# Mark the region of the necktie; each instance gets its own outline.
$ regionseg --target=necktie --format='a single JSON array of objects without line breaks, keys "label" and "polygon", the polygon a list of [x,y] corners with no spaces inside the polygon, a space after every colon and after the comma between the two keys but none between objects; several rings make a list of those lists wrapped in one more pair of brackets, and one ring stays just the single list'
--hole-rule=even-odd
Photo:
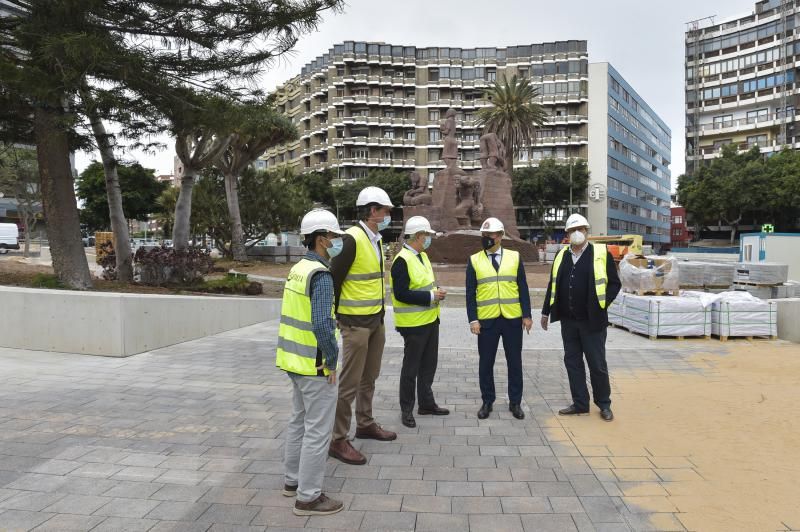
[{"label": "necktie", "polygon": [[492,258],[492,262],[493,266],[496,271],[499,271],[499,265],[497,253],[493,253],[491,254]]}]

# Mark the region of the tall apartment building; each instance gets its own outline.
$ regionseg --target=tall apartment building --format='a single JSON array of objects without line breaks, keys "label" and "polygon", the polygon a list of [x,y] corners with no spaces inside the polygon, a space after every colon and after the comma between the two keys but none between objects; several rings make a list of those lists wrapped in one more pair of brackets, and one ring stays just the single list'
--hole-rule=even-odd
[{"label": "tall apartment building", "polygon": [[588,218],[594,234],[641,234],[643,241],[657,249],[669,242],[671,174],[669,168],[671,157],[671,131],[642,98],[609,63],[591,63],[589,67],[589,104],[588,165],[589,169]]},{"label": "tall apartment building", "polygon": [[[620,192],[628,203],[617,197],[617,189],[609,186],[608,176],[615,171],[621,182],[632,188],[650,168],[640,169],[628,159],[620,160],[621,170],[614,170],[609,144],[615,122],[631,125],[623,112],[609,109],[613,84],[609,78],[615,74],[648,116],[655,115],[612,68],[589,65],[586,41],[564,41],[498,48],[460,48],[400,46],[392,44],[348,41],[337,45],[301,69],[301,73],[276,89],[277,105],[297,126],[301,136],[297,142],[269,150],[256,165],[260,169],[289,163],[302,171],[333,169],[339,181],[365,177],[370,169],[389,168],[418,171],[432,180],[436,172],[446,166],[441,159],[443,144],[439,127],[448,108],[456,109],[461,168],[468,170],[480,168],[479,147],[480,128],[476,124],[476,111],[491,104],[483,95],[492,82],[502,76],[528,78],[539,90],[539,100],[549,115],[548,123],[538,131],[534,145],[521,149],[514,167],[532,164],[548,156],[566,165],[578,158],[589,159],[593,182],[600,183],[602,200],[588,202],[589,215],[594,219],[593,234],[627,233],[639,230],[654,243],[663,241],[655,238],[663,230],[664,243],[669,240],[669,153],[657,148],[663,157],[662,172],[666,172],[666,226],[656,218],[640,219],[639,214],[653,215],[661,195],[655,185],[647,196],[628,188]],[[591,153],[593,94],[601,95],[597,103],[599,133],[595,135],[606,151],[595,160]],[[645,157],[646,153],[631,140],[637,135],[630,130],[628,136],[614,132],[618,141]],[[632,116],[640,117],[640,109],[631,107],[620,94],[616,97]],[[593,68],[603,80],[596,89],[591,89]],[[657,124],[665,130],[669,147],[669,131],[659,119]],[[650,201],[648,212],[636,208]],[[651,126],[630,118],[646,130]],[[650,145],[650,138],[640,135],[642,141]],[[609,210],[607,202],[616,201]]]},{"label": "tall apartment building", "polygon": [[797,90],[795,84],[797,73],[796,62],[800,56],[800,36],[796,33],[798,0],[764,0],[756,3],[752,14],[715,23],[711,18],[689,23],[685,37],[686,81],[686,167],[690,174],[704,162],[718,156],[722,145],[733,144],[742,150],[757,146],[765,153],[780,151],[785,145],[794,149],[800,147],[796,125]]}]

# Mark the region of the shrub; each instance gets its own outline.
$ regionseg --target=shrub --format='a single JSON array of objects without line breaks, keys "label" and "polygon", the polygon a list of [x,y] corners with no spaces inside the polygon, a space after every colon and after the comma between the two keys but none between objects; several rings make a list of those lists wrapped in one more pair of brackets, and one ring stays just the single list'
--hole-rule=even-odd
[{"label": "shrub", "polygon": [[213,263],[208,250],[200,248],[189,248],[185,250],[176,250],[172,248],[162,247],[147,249],[142,247],[137,250],[134,256],[134,275],[140,283],[153,286],[176,285],[191,285],[201,281],[204,275],[211,271]]},{"label": "shrub", "polygon": [[55,275],[38,273],[33,278],[31,282],[31,286],[35,288],[62,289],[66,287]]},{"label": "shrub", "polygon": [[102,277],[106,280],[117,280],[117,272],[115,251],[113,245],[113,241],[110,241],[100,244],[100,249],[97,258],[98,264],[103,268]]}]

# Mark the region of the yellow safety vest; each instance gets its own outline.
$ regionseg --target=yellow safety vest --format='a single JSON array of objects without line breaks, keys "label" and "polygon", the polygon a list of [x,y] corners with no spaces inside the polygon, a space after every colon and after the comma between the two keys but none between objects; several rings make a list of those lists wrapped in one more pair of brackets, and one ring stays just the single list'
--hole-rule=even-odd
[{"label": "yellow safety vest", "polygon": [[[589,243],[594,248],[593,255],[594,253],[593,267],[594,273],[596,294],[601,308],[606,309],[607,267],[607,249],[605,244]],[[557,286],[556,285],[558,273],[565,253],[571,246],[567,245],[558,252],[554,260],[553,267],[551,273],[551,289],[550,302],[551,308],[555,303]]]},{"label": "yellow safety vest", "polygon": [[[393,287],[393,277],[390,281],[392,288],[392,299],[394,310],[396,327],[416,327],[433,323],[439,316],[440,310],[438,301],[433,301],[430,306],[418,306],[404,303],[396,299]],[[426,253],[422,251],[419,255],[423,262],[411,251],[404,246],[394,260],[402,257],[406,262],[410,279],[409,290],[430,291],[435,287],[436,283],[433,270]]]},{"label": "yellow safety vest", "polygon": [[[319,352],[317,341],[312,329],[312,312],[310,294],[312,277],[318,272],[329,270],[319,262],[304,258],[291,269],[284,287],[278,338],[276,366],[291,373],[314,376],[318,375],[317,362]],[[330,317],[334,317],[334,310],[332,305]],[[326,367],[324,374],[329,374]]]},{"label": "yellow safety vest", "polygon": [[477,292],[476,296],[478,316],[478,320],[491,319],[502,316],[509,319],[522,317],[522,310],[519,295],[519,287],[517,283],[517,275],[520,261],[519,252],[504,248],[499,270],[496,271],[490,259],[485,251],[481,251],[471,256],[470,260],[477,277]]},{"label": "yellow safety vest", "polygon": [[356,246],[355,258],[342,285],[337,310],[340,314],[357,315],[371,315],[379,313],[383,307],[385,288],[382,265],[384,260],[383,252],[379,245],[380,260],[376,255],[375,248],[362,227],[355,226],[345,231],[354,238]]}]

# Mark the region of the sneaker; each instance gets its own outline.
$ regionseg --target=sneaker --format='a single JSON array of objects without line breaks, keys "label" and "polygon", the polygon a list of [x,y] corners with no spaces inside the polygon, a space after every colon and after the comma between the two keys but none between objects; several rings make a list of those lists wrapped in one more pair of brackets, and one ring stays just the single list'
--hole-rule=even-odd
[{"label": "sneaker", "polygon": [[282,491],[282,495],[288,497],[292,497],[296,496],[298,486],[296,485],[293,486],[288,484],[285,484]]},{"label": "sneaker", "polygon": [[294,515],[300,516],[323,515],[328,515],[336,513],[343,509],[343,502],[329,498],[323,493],[314,501],[306,502],[296,501],[293,510]]}]

